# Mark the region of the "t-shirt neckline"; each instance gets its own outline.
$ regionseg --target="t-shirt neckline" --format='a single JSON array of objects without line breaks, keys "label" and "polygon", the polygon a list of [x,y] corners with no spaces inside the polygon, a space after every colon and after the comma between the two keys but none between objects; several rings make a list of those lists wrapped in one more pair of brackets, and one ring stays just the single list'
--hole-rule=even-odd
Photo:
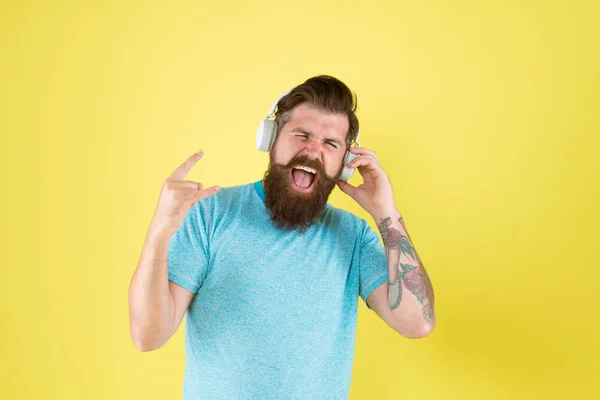
[{"label": "t-shirt neckline", "polygon": [[254,187],[258,195],[264,203],[265,196],[264,189],[262,182],[262,180],[260,180],[254,183]]}]

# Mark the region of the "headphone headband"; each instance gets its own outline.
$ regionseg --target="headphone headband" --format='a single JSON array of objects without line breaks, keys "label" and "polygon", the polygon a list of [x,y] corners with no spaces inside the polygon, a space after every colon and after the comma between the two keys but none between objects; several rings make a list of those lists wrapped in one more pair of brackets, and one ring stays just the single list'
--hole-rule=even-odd
[{"label": "headphone headband", "polygon": [[278,98],[273,104],[269,112],[265,118],[266,119],[272,116],[275,111],[276,108],[279,101],[285,96],[290,93],[293,89],[290,89],[280,96]]}]

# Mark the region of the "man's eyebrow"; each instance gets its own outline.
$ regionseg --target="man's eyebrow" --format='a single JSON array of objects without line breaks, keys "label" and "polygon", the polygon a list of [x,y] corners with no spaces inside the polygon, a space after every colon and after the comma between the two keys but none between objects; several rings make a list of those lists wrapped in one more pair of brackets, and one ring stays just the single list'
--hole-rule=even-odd
[{"label": "man's eyebrow", "polygon": [[[304,128],[300,127],[295,127],[293,128],[292,128],[291,132],[297,132],[306,134],[310,136],[313,136],[311,132],[308,130]],[[327,138],[321,139],[325,142],[332,142],[337,144],[341,146],[343,144],[341,140],[335,137],[329,137],[331,138]]]},{"label": "man's eyebrow", "polygon": [[304,133],[308,135],[312,135],[312,133],[308,130],[304,128],[300,127],[296,127],[291,130],[293,132],[297,132]]}]

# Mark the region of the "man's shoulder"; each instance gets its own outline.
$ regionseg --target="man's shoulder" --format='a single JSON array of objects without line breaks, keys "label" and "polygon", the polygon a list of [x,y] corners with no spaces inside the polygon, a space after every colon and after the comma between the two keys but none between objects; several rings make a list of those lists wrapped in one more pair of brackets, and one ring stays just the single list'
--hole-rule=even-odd
[{"label": "man's shoulder", "polygon": [[238,185],[221,187],[218,192],[197,202],[193,207],[204,219],[222,218],[222,216],[240,208],[246,208],[249,203],[256,200],[252,196],[257,196],[252,183]]},{"label": "man's shoulder", "polygon": [[229,186],[220,187],[220,190],[215,194],[202,200],[201,203],[211,203],[209,202],[220,203],[227,202],[233,199],[241,200],[245,197],[249,197],[253,195],[255,190],[253,183],[246,183],[244,184]]},{"label": "man's shoulder", "polygon": [[251,192],[249,191],[255,190],[254,187],[254,181],[249,183],[240,184],[236,185],[228,186],[221,187],[221,190],[216,194],[226,195],[230,195],[235,194],[235,195],[246,192]]},{"label": "man's shoulder", "polygon": [[366,220],[355,214],[347,210],[340,208],[334,206],[328,203],[322,217],[324,223],[333,225],[343,229],[363,230],[368,225]]}]

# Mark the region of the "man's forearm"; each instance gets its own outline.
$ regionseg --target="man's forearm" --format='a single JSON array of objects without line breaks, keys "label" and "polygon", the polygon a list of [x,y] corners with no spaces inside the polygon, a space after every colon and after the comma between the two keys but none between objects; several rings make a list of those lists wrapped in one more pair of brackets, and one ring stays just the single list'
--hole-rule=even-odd
[{"label": "man's forearm", "polygon": [[138,348],[145,351],[154,349],[162,346],[172,333],[174,313],[174,305],[168,282],[168,249],[170,237],[149,232],[144,245],[138,266],[131,281],[129,295],[130,323],[130,333]]},{"label": "man's forearm", "polygon": [[394,315],[401,325],[424,324],[432,329],[435,324],[434,301],[434,295],[432,286],[428,276],[414,247],[404,224],[402,217],[398,211],[394,210],[380,215],[373,215],[383,239],[387,257],[389,278],[388,283],[388,303]]}]

